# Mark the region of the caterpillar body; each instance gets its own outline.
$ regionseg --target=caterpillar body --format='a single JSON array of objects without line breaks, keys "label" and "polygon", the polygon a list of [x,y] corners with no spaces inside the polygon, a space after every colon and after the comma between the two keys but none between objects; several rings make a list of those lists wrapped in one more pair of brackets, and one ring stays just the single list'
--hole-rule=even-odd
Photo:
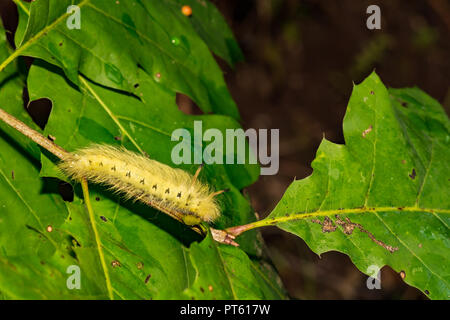
[{"label": "caterpillar body", "polygon": [[68,154],[59,165],[60,169],[73,179],[78,180],[84,178],[89,181],[105,185],[111,189],[122,194],[127,198],[143,202],[182,221],[188,225],[196,225],[203,221],[212,222],[220,216],[220,208],[214,196],[222,192],[212,192],[210,187],[197,179],[200,169],[193,176],[187,172],[180,169],[176,169],[152,159],[137,154],[122,148],[104,145],[93,145]]},{"label": "caterpillar body", "polygon": [[[59,158],[61,162],[59,166],[67,175],[76,180],[84,179],[107,185],[112,189],[123,194],[127,197],[147,204],[185,223],[200,234],[205,234],[205,229],[201,222],[212,222],[220,216],[220,209],[214,197],[228,190],[213,192],[209,186],[197,180],[201,167],[196,172],[194,176],[180,169],[175,169],[122,148],[103,145],[93,145],[73,153],[67,151],[11,115],[0,108],[0,119],[26,136]],[[234,240],[241,231],[236,234],[223,230],[219,230],[209,227],[213,239],[221,243],[236,246],[240,246]]]}]

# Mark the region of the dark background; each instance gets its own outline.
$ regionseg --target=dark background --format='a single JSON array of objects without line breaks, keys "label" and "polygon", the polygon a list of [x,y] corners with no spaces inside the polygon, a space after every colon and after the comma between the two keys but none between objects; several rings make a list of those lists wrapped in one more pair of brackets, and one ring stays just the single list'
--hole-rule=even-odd
[{"label": "dark background", "polygon": [[[343,143],[342,122],[353,82],[359,83],[375,69],[385,84],[391,87],[418,86],[439,101],[448,112],[450,108],[450,0],[406,0],[372,1],[338,0],[223,0],[214,2],[228,21],[244,53],[245,61],[238,64],[234,70],[218,59],[224,71],[231,92],[241,112],[243,128],[280,128],[280,170],[276,176],[262,176],[259,181],[248,189],[254,208],[263,217],[270,213],[294,178],[301,179],[312,173],[310,164],[323,136],[336,143]],[[324,253],[320,258],[309,250],[303,240],[275,228],[267,228],[262,231],[268,251],[291,298],[302,299],[426,299],[425,295],[404,283],[399,275],[387,266],[382,269],[380,290],[368,290],[366,286],[367,276],[356,269],[346,255],[335,252]],[[0,12],[7,30],[14,30],[17,16],[11,0],[0,0]],[[382,18],[381,30],[367,30],[366,25],[366,8],[372,4],[380,5]],[[195,112],[195,106],[185,97],[179,95],[178,104],[186,111]],[[42,106],[43,114],[49,111],[48,106]]]}]

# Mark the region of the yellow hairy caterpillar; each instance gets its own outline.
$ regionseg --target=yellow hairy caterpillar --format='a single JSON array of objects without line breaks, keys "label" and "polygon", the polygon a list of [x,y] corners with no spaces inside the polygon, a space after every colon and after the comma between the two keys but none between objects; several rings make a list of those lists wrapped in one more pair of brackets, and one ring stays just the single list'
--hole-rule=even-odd
[{"label": "yellow hairy caterpillar", "polygon": [[212,222],[220,216],[220,208],[214,197],[225,191],[212,192],[210,187],[197,179],[201,166],[193,176],[182,169],[177,169],[122,148],[104,145],[93,145],[69,154],[63,158],[59,166],[67,175],[78,181],[84,178],[89,181],[109,186],[113,190],[122,194],[127,198],[143,202],[182,221],[189,226],[197,225],[201,222]]},{"label": "yellow hairy caterpillar", "polygon": [[[180,169],[176,169],[125,149],[106,145],[93,145],[72,153],[64,149],[0,108],[0,119],[26,136],[53,154],[61,160],[59,168],[69,176],[78,181],[89,181],[106,185],[111,189],[124,195],[128,198],[145,203],[167,214],[191,227],[195,231],[204,235],[206,230],[201,222],[212,222],[219,217],[221,213],[220,208],[214,197],[227,190],[212,192],[208,185],[197,180],[201,167],[192,175]],[[214,240],[226,244],[239,246],[234,240],[236,236],[224,230],[218,230],[211,227],[209,229]]]}]

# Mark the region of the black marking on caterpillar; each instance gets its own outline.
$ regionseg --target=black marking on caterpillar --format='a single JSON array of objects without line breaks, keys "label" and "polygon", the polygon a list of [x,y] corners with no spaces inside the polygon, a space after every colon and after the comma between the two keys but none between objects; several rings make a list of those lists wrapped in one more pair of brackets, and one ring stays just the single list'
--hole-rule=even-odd
[{"label": "black marking on caterpillar", "polygon": [[[220,209],[214,197],[221,192],[213,193],[208,185],[197,180],[198,171],[194,177],[182,169],[175,169],[156,161],[121,148],[103,145],[94,145],[70,154],[59,166],[67,174],[74,179],[79,180],[84,177],[89,181],[106,185],[111,189],[122,194],[125,198],[143,202],[152,206],[159,210],[182,219],[186,224],[191,225],[199,224],[201,221],[212,222],[220,215]],[[144,182],[151,181],[151,183]]]}]

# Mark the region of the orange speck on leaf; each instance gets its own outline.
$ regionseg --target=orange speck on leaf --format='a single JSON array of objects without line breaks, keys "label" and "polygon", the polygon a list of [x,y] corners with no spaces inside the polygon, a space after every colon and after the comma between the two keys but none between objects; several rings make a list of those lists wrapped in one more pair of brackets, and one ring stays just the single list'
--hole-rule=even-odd
[{"label": "orange speck on leaf", "polygon": [[183,14],[183,15],[187,16],[191,16],[192,14],[192,8],[190,6],[186,5],[185,5],[183,6],[182,6],[181,10]]}]

